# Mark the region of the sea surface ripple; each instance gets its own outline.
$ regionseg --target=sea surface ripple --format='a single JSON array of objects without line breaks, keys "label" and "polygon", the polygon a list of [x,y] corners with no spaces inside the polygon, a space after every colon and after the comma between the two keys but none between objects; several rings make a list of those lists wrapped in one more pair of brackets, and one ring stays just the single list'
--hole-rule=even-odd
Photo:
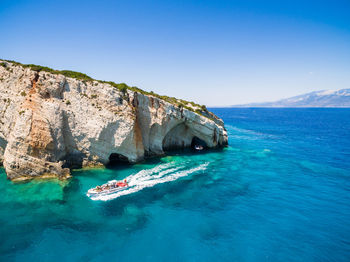
[{"label": "sea surface ripple", "polygon": [[[350,261],[350,109],[243,109],[217,108],[211,110],[224,119],[229,136],[229,148],[198,153],[188,151],[174,152],[162,158],[155,158],[136,165],[118,166],[106,169],[75,170],[71,181],[67,183],[54,180],[15,184],[7,180],[4,170],[0,168],[0,261],[169,261]],[[88,189],[114,179],[128,178],[133,187],[103,201],[93,201],[85,195]]]}]

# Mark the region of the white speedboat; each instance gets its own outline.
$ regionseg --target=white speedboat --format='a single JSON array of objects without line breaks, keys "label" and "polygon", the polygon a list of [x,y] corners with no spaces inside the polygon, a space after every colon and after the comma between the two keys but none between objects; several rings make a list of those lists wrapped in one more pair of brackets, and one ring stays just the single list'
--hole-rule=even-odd
[{"label": "white speedboat", "polygon": [[204,149],[202,145],[195,145],[195,148],[194,146],[195,150],[200,151]]},{"label": "white speedboat", "polygon": [[104,196],[112,194],[117,192],[122,191],[129,188],[129,186],[125,179],[124,181],[122,181],[112,180],[107,183],[100,186],[97,186],[94,188],[89,189],[86,195],[91,198],[99,196]]}]

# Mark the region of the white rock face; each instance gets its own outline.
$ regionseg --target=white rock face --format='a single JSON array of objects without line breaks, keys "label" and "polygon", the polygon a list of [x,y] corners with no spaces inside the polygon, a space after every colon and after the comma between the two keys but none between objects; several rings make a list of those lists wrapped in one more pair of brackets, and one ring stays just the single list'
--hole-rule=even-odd
[{"label": "white rock face", "polygon": [[30,179],[34,177],[47,177],[56,176],[64,178],[70,177],[70,167],[80,167],[92,165],[106,165],[111,159],[119,159],[134,162],[141,161],[145,156],[162,155],[167,149],[190,147],[194,137],[204,141],[209,148],[227,145],[227,135],[222,120],[211,114],[209,118],[165,101],[156,97],[128,90],[124,93],[110,85],[96,81],[86,82],[63,76],[42,71],[38,73],[30,69],[0,60],[0,129],[0,163],[3,162],[8,178],[15,180]]}]

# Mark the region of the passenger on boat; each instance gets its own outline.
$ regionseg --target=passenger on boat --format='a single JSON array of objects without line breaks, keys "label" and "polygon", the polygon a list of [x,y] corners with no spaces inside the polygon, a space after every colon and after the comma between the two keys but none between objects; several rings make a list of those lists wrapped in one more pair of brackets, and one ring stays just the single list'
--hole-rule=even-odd
[{"label": "passenger on boat", "polygon": [[118,182],[116,183],[118,187],[124,187],[128,186],[128,184],[125,178],[124,181],[125,182]]}]

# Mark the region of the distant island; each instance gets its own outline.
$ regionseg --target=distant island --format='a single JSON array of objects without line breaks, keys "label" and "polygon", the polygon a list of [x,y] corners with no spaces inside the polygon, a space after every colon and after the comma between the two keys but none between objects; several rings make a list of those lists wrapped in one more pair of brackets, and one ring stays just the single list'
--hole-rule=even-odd
[{"label": "distant island", "polygon": [[350,89],[343,89],[339,90],[327,90],[317,91],[296,96],[272,102],[253,103],[247,104],[238,105],[234,105],[231,107],[331,107],[346,108],[350,107]]}]

